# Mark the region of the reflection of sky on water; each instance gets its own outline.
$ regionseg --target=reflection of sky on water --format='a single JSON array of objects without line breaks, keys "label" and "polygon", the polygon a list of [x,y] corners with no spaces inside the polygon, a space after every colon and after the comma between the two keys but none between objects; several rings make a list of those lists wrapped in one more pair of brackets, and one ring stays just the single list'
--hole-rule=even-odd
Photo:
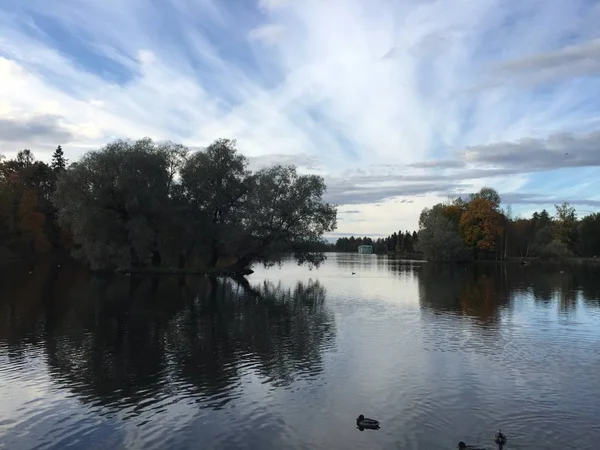
[{"label": "reflection of sky on water", "polygon": [[[404,264],[371,255],[334,255],[320,271],[286,264],[283,269],[256,267],[248,281],[259,290],[264,280],[271,281],[276,298],[220,300],[199,308],[173,304],[171,313],[141,293],[142,299],[131,303],[140,316],[128,319],[148,342],[146,358],[158,361],[143,365],[130,349],[106,359],[137,370],[139,402],[131,404],[117,393],[108,404],[97,389],[76,373],[62,373],[59,359],[49,372],[44,333],[57,333],[59,348],[82,352],[81,368],[93,361],[86,353],[96,343],[111,342],[109,330],[97,324],[89,330],[90,323],[81,304],[71,323],[63,317],[60,330],[44,330],[34,344],[15,349],[15,330],[12,328],[11,355],[8,358],[7,329],[0,330],[0,433],[11,448],[30,448],[52,439],[57,444],[75,443],[73,448],[445,448],[461,439],[486,445],[497,425],[511,431],[511,439],[526,447],[543,441],[549,445],[571,442],[571,448],[584,448],[600,408],[592,399],[600,393],[595,376],[600,366],[597,349],[600,338],[599,304],[590,298],[595,278],[573,272],[571,281],[557,278],[556,274],[500,270],[495,265],[477,271],[427,267],[424,263]],[[322,305],[307,303],[301,298],[277,297],[276,293],[318,280],[325,294]],[[360,412],[382,421],[382,430],[358,432],[353,421]],[[109,333],[95,342],[92,334],[78,347],[61,347],[85,329],[87,333]],[[113,310],[117,305],[96,303],[94,307],[110,311],[93,317],[123,317]],[[162,368],[158,378],[149,378],[140,370]],[[208,383],[227,377],[219,388],[209,389]],[[110,366],[87,367],[89,376]],[[111,286],[109,292],[127,292],[126,286]],[[296,342],[303,335],[308,346]],[[204,362],[215,351],[220,356]],[[270,332],[278,341],[267,339]]]}]

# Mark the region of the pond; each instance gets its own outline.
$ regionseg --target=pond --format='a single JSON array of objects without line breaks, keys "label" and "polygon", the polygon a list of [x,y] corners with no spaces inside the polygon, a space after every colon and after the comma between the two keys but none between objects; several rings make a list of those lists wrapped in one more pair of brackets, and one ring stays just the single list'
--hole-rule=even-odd
[{"label": "pond", "polygon": [[[230,280],[189,277],[140,278],[133,276],[97,276],[77,266],[40,265],[32,269],[15,267],[0,273],[0,448],[11,449],[237,449],[452,449],[461,441],[493,449],[493,433],[500,427],[508,436],[507,449],[594,449],[600,439],[600,270],[586,267],[496,265],[462,266],[400,261],[377,255],[329,254],[325,265],[313,271],[290,262],[268,269],[258,267],[245,286]],[[354,420],[360,414],[380,420],[381,430],[358,430]]]}]

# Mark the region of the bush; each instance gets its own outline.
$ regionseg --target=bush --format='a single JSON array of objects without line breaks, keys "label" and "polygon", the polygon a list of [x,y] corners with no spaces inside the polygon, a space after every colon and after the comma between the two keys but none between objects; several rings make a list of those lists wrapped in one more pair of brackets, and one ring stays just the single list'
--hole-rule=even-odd
[{"label": "bush", "polygon": [[547,245],[543,248],[542,252],[542,256],[547,257],[563,258],[572,257],[573,255],[572,251],[568,248],[566,244],[559,240],[553,240]]}]

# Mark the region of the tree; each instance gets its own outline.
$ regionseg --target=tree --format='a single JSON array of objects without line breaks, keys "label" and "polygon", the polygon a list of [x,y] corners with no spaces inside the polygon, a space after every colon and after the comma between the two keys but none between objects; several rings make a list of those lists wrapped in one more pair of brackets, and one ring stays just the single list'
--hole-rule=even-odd
[{"label": "tree", "polygon": [[45,215],[38,210],[37,194],[31,190],[26,190],[23,194],[19,206],[18,214],[19,216],[19,227],[21,231],[21,235],[26,248],[30,249],[31,253],[38,252],[44,252],[50,249],[50,245],[44,232]]},{"label": "tree", "polygon": [[512,255],[525,257],[530,255],[532,243],[532,238],[529,236],[530,220],[526,219],[519,219],[508,224],[510,231],[510,240],[509,253]]},{"label": "tree", "polygon": [[532,252],[532,256],[539,256],[547,245],[553,240],[553,226],[552,219],[547,211],[544,209],[539,213],[535,212],[531,217],[528,235],[528,241],[532,243],[531,248]]},{"label": "tree", "polygon": [[423,253],[424,257],[428,260],[437,261],[463,261],[469,259],[469,254],[467,249],[452,220],[444,214],[445,205],[438,204],[430,209],[427,208],[422,211],[419,221],[419,228],[417,250]]},{"label": "tree", "polygon": [[573,252],[569,249],[566,243],[558,239],[553,239],[542,251],[540,256],[552,257],[556,257],[560,258],[569,257],[573,256]]},{"label": "tree", "polygon": [[245,236],[238,251],[241,256],[235,268],[240,269],[246,267],[254,260],[266,263],[279,260],[282,254],[291,251],[299,264],[319,265],[324,259],[324,255],[319,252],[306,251],[316,242],[321,241],[324,233],[335,230],[337,211],[335,206],[325,202],[322,198],[326,188],[322,177],[315,175],[299,175],[293,166],[278,165],[260,170],[249,180],[248,198],[245,202],[242,223],[244,228]]},{"label": "tree", "polygon": [[414,250],[414,246],[413,237],[411,233],[407,231],[403,236],[402,245],[403,251],[406,253],[413,253],[415,249]]},{"label": "tree", "polygon": [[234,252],[237,240],[243,238],[241,223],[243,208],[250,184],[250,173],[247,169],[248,162],[247,158],[237,152],[235,140],[219,139],[212,144],[204,151],[197,152],[187,159],[183,165],[181,171],[182,188],[185,196],[192,207],[199,215],[200,224],[209,236],[210,259],[208,263],[208,267],[214,267],[222,254]]},{"label": "tree", "polygon": [[159,265],[162,259],[161,250],[170,251],[170,239],[161,242],[161,237],[167,237],[161,230],[164,218],[169,216],[171,203],[167,187],[169,183],[166,160],[149,137],[136,141],[117,140],[98,151],[88,153],[68,170],[63,172],[59,178],[54,198],[60,225],[71,230],[76,248],[75,254],[94,268],[135,267],[152,264]]},{"label": "tree", "polygon": [[402,231],[399,231],[397,234],[395,247],[395,251],[398,255],[399,254],[403,253],[403,238],[404,236]]},{"label": "tree", "polygon": [[57,173],[66,169],[66,167],[68,160],[64,157],[64,153],[61,146],[59,145],[52,155],[51,167],[54,172]]},{"label": "tree", "polygon": [[581,220],[578,226],[578,234],[579,238],[578,247],[578,253],[582,256],[593,256],[600,255],[600,213],[596,213],[585,217]]},{"label": "tree", "polygon": [[496,241],[501,232],[501,228],[500,223],[501,219],[500,214],[496,211],[497,205],[483,196],[479,196],[470,201],[465,210],[462,216],[459,224],[460,230],[466,245],[479,252],[490,252],[496,250]]},{"label": "tree", "polygon": [[463,214],[465,210],[466,206],[465,204],[457,204],[455,203],[444,207],[444,215],[447,217],[458,227]]},{"label": "tree", "polygon": [[174,184],[176,175],[182,170],[186,163],[189,155],[189,150],[183,145],[174,143],[170,141],[166,141],[157,145],[157,152],[165,159],[168,179],[167,190],[170,191]]},{"label": "tree", "polygon": [[15,238],[16,220],[14,209],[15,202],[14,195],[14,191],[8,183],[0,182],[0,247],[8,248],[12,246]]},{"label": "tree", "polygon": [[555,239],[565,244],[567,248],[571,251],[575,248],[577,237],[577,221],[575,209],[566,202],[561,205],[555,205],[556,211],[556,217],[554,231],[553,235]]},{"label": "tree", "polygon": [[239,256],[239,261],[231,270],[241,270],[255,260],[267,263],[278,259],[283,252],[292,251],[299,262],[317,264],[324,259],[322,251],[329,248],[321,235],[335,228],[336,208],[322,201],[325,186],[322,178],[309,175],[298,175],[293,167],[276,166],[251,174],[247,167],[247,159],[236,151],[234,140],[218,139],[205,150],[190,155],[185,147],[169,142],[155,144],[149,137],[134,142],[117,140],[98,151],[91,152],[60,173],[53,201],[58,211],[58,220],[62,227],[72,232],[75,254],[94,268],[133,268],[164,265],[184,267],[191,263],[207,263],[214,267],[220,256]]},{"label": "tree", "polygon": [[362,245],[354,238],[356,237],[352,236],[348,239],[347,245],[348,243],[348,250],[354,252],[356,252],[359,245]]},{"label": "tree", "polygon": [[385,254],[387,251],[387,247],[386,240],[382,239],[383,238],[378,238],[375,242],[373,251],[377,254]]},{"label": "tree", "polygon": [[[4,235],[4,246],[28,255],[32,253],[48,251],[48,247],[58,245],[57,238],[56,225],[52,213],[53,209],[50,200],[54,187],[54,180],[50,166],[41,161],[36,161],[32,152],[28,149],[19,152],[14,159],[5,160],[0,162],[0,197],[2,222],[0,234]],[[19,216],[19,210],[25,203],[28,213],[24,216]],[[34,230],[39,225],[41,234]]]},{"label": "tree", "polygon": [[477,193],[469,195],[471,201],[478,199],[482,199],[487,201],[492,207],[495,211],[499,208],[501,201],[500,197],[498,193],[495,189],[488,187],[484,187]]},{"label": "tree", "polygon": [[24,166],[28,166],[33,164],[35,160],[33,153],[29,149],[25,149],[17,153],[17,163],[23,167]]}]

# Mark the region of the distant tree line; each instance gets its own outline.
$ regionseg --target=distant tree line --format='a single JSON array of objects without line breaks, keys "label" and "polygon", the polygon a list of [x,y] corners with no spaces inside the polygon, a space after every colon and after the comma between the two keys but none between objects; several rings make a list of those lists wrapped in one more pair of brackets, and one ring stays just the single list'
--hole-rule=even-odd
[{"label": "distant tree line", "polygon": [[359,246],[364,245],[372,245],[375,253],[379,254],[392,253],[408,256],[413,256],[419,252],[416,249],[418,241],[418,235],[416,231],[411,232],[409,231],[404,232],[398,231],[387,237],[374,240],[368,237],[342,237],[337,240],[333,247],[333,251],[344,252],[357,252]]},{"label": "distant tree line", "polygon": [[342,252],[357,252],[359,246],[364,244],[373,245],[375,254],[394,253],[408,258],[423,257],[428,260],[435,261],[501,260],[508,258],[521,258],[536,257],[547,258],[594,257],[600,254],[600,213],[591,214],[578,219],[575,208],[567,203],[555,206],[555,212],[552,217],[548,211],[535,212],[531,218],[512,218],[510,205],[502,209],[500,196],[493,188],[485,187],[477,193],[470,194],[467,199],[459,198],[424,209],[420,215],[418,232],[400,231],[387,237],[374,240],[368,237],[343,237],[338,239],[332,250]]},{"label": "distant tree line", "polygon": [[486,187],[466,199],[459,198],[444,204],[440,203],[430,208],[425,208],[420,215],[417,249],[430,261],[502,260],[511,257],[544,257],[548,258],[593,257],[600,253],[600,214],[591,214],[578,220],[575,208],[567,203],[555,206],[555,213],[552,217],[546,210],[534,213],[531,218],[512,218],[510,208],[500,209],[501,199],[494,189]]},{"label": "distant tree line", "polygon": [[117,140],[87,154],[69,165],[60,146],[55,151],[50,164],[35,160],[31,150],[23,150],[13,159],[0,161],[0,249],[4,254],[35,257],[51,252],[67,252],[95,269],[109,269],[175,267],[183,269],[216,267],[220,261],[230,261],[230,269],[241,271],[255,261],[267,264],[277,261],[285,254],[292,253],[299,263],[318,264],[324,260],[323,249],[328,247],[321,236],[336,229],[336,207],[322,200],[326,187],[322,176],[298,174],[294,166],[275,165],[253,172],[248,169],[248,159],[237,151],[235,140],[219,139],[201,151],[191,152],[184,146],[170,142],[156,143],[147,137],[136,141]]}]

